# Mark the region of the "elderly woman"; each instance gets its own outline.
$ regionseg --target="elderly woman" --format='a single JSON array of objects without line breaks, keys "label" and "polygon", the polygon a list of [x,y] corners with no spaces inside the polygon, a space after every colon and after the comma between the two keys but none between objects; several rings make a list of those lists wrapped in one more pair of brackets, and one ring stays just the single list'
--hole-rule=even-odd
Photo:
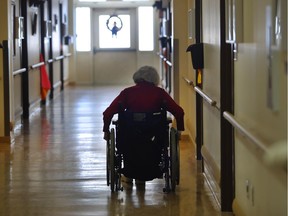
[{"label": "elderly woman", "polygon": [[133,78],[136,85],[127,88],[121,91],[121,92],[113,101],[108,108],[104,111],[103,116],[104,125],[103,129],[104,135],[104,139],[107,140],[109,139],[109,126],[114,114],[118,113],[119,103],[121,103],[121,105],[124,110],[128,110],[132,112],[155,112],[159,111],[164,103],[166,110],[173,114],[176,119],[178,131],[184,131],[184,112],[182,108],[178,105],[175,102],[165,90],[159,87],[159,77],[158,73],[154,67],[148,66],[144,66],[134,73]]}]

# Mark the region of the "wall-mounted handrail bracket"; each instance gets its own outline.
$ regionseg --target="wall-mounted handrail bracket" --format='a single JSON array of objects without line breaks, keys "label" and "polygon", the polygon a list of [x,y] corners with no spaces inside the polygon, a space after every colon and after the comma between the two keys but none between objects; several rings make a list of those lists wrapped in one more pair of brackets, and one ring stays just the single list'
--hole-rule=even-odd
[{"label": "wall-mounted handrail bracket", "polygon": [[201,88],[200,88],[193,83],[194,82],[185,77],[182,77],[187,84],[191,86],[192,86],[195,91],[196,92],[209,104],[213,107],[214,107],[218,110],[220,111],[220,109],[217,105],[217,102],[209,97],[208,95],[201,90]]},{"label": "wall-mounted handrail bracket", "polygon": [[195,84],[193,83],[194,82],[185,77],[182,77],[187,84],[193,87],[194,90]]}]

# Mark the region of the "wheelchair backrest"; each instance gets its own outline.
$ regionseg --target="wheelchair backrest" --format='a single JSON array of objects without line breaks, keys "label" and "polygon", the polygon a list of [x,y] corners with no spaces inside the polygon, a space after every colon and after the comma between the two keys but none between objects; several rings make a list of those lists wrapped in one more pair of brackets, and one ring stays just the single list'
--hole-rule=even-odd
[{"label": "wheelchair backrest", "polygon": [[149,141],[154,141],[163,145],[165,144],[168,137],[169,123],[170,123],[167,119],[167,114],[166,110],[161,110],[157,112],[137,112],[123,111],[119,113],[118,118],[118,124],[117,128],[118,134],[118,141],[121,143],[128,143],[137,141],[139,143],[143,142],[144,143],[151,142]]}]

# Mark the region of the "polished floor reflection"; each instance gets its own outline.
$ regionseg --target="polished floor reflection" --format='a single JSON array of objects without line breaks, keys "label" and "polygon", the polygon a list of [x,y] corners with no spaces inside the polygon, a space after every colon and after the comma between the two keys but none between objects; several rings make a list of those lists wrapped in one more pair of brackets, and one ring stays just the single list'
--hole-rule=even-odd
[{"label": "polished floor reflection", "polygon": [[134,216],[159,215],[172,216],[206,216],[223,215],[219,210],[205,181],[198,169],[199,165],[195,159],[195,150],[190,142],[182,140],[180,144],[181,152],[181,175],[180,184],[177,188],[175,193],[166,194],[162,192],[164,181],[160,179],[147,182],[145,187],[136,187],[136,185],[124,185],[124,192],[112,193],[106,183],[106,157],[105,142],[102,138],[102,112],[123,87],[66,87],[63,93],[54,99],[46,108],[37,110],[29,120],[16,128],[15,135],[15,141],[14,145],[0,144],[0,215],[7,216],[59,216]]}]

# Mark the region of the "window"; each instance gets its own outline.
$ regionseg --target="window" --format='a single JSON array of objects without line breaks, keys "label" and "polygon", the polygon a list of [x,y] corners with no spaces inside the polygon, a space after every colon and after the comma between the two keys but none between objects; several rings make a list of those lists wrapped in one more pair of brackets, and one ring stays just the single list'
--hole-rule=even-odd
[{"label": "window", "polygon": [[77,7],[76,10],[76,50],[79,51],[91,51],[91,26],[90,15],[91,11],[89,7]]},{"label": "window", "polygon": [[[99,48],[129,48],[131,47],[130,30],[130,15],[121,15],[110,17],[110,15],[100,15],[99,18]],[[112,34],[112,30],[114,23],[115,23],[118,28],[122,28],[115,34]]]},{"label": "window", "polygon": [[138,10],[138,34],[139,40],[138,38],[139,44],[139,51],[153,51],[154,49],[154,34],[153,30],[154,26],[153,19],[153,8],[151,7],[146,6],[144,7],[139,7]]}]

